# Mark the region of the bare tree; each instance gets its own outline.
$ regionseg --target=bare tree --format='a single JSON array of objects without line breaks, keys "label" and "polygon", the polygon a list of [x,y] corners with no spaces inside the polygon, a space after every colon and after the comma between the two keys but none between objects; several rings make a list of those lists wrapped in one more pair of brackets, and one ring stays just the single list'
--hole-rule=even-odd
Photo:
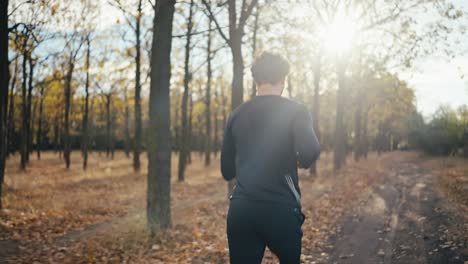
[{"label": "bare tree", "polygon": [[[314,86],[313,107],[312,105],[313,117],[313,127],[318,140],[320,140],[320,128],[319,124],[320,112],[320,83],[322,63],[322,52],[323,51],[319,50],[316,55],[313,67]],[[311,165],[310,172],[311,176],[317,174],[317,160]]]},{"label": "bare tree", "polygon": [[346,66],[339,62],[337,66],[338,86],[336,106],[336,118],[334,140],[334,169],[339,170],[344,164],[346,160],[346,154],[347,136],[346,127],[344,121],[344,116],[346,105],[346,98],[347,90],[345,86],[346,84],[345,78],[346,78],[345,74]]},{"label": "bare tree", "polygon": [[187,149],[188,149],[186,158],[186,162],[190,164],[191,164],[192,160],[192,153],[193,133],[193,112],[194,108],[193,107],[194,103],[193,96],[193,91],[190,91],[190,94],[188,99],[189,101],[188,119],[187,132],[188,136],[187,137]]},{"label": "bare tree", "polygon": [[33,114],[32,110],[33,104],[32,96],[34,85],[33,86],[35,68],[36,64],[36,60],[32,58],[32,51],[27,58],[28,59],[29,71],[28,85],[27,100],[26,119],[28,123],[26,127],[27,142],[26,147],[27,145],[26,156],[26,162],[29,162],[29,158],[30,154],[32,151],[33,121]]},{"label": "bare tree", "polygon": [[185,50],[184,73],[184,88],[183,92],[181,109],[182,121],[182,131],[179,158],[178,177],[178,181],[182,182],[185,178],[185,172],[187,160],[189,149],[189,127],[188,123],[187,110],[189,91],[189,86],[192,75],[190,71],[190,61],[191,41],[193,25],[193,16],[194,0],[191,0],[190,3],[189,13],[187,25],[186,38]]},{"label": "bare tree", "polygon": [[8,93],[9,75],[8,47],[8,33],[9,35],[8,26],[8,0],[5,0],[0,2],[0,72],[3,72],[0,76],[0,210],[2,207],[2,191],[4,176],[6,153],[7,118]]},{"label": "bare tree", "polygon": [[170,58],[172,42],[172,31],[175,0],[159,0],[154,8],[155,14],[153,24],[153,37],[151,57],[151,74],[149,112],[150,116],[149,121],[149,130],[153,136],[148,138],[148,147],[147,212],[147,220],[150,237],[154,237],[157,230],[171,227],[171,217],[170,198],[171,188],[170,184],[171,168],[171,145],[170,122],[170,94],[171,62]]},{"label": "bare tree", "polygon": [[14,59],[15,63],[13,77],[11,81],[10,90],[10,92],[8,104],[8,115],[7,119],[8,127],[7,146],[8,150],[7,151],[7,155],[14,150],[13,144],[17,143],[14,143],[15,127],[14,117],[15,115],[15,97],[18,71],[19,66],[18,65],[19,58],[17,57]]},{"label": "bare tree", "polygon": [[[255,59],[256,54],[257,50],[257,36],[259,24],[259,18],[260,14],[258,6],[258,2],[255,9],[254,20],[254,22],[252,36],[252,59]],[[254,81],[252,83],[251,92],[251,96],[252,98],[256,96],[256,85]]]},{"label": "bare tree", "polygon": [[219,144],[219,122],[218,118],[219,96],[218,90],[215,86],[214,97],[214,102],[216,106],[215,110],[213,111],[212,112],[213,117],[212,117],[214,124],[214,132],[213,145],[212,150],[214,153],[215,158],[217,157]]},{"label": "bare tree", "polygon": [[134,171],[140,171],[141,165],[140,156],[142,149],[142,121],[141,98],[141,37],[141,32],[143,13],[143,0],[137,0],[136,9],[136,13],[132,13],[129,9],[131,7],[125,7],[122,0],[113,0],[109,2],[122,11],[125,16],[127,23],[135,35],[134,46],[136,51],[135,54],[135,82],[134,105],[134,109],[135,127],[133,143],[133,165]]},{"label": "bare tree", "polygon": [[[28,98],[27,94],[28,74],[27,69],[28,63],[28,59],[31,55],[31,51],[28,47],[29,44],[30,46],[31,32],[32,31],[31,27],[24,24],[20,24],[15,28],[15,32],[18,36],[15,40],[17,45],[21,47],[20,51],[22,58],[22,62],[21,71],[22,75],[21,92],[21,112],[22,116],[21,129],[20,152],[21,157],[20,160],[20,169],[25,170],[27,164],[29,152],[28,151],[28,133],[29,129],[28,116]],[[21,25],[21,31],[18,29]],[[32,84],[29,86],[32,87]]]},{"label": "bare tree", "polygon": [[133,159],[133,166],[135,171],[139,171],[141,166],[140,157],[142,141],[142,122],[141,99],[141,36],[141,30],[142,8],[142,0],[139,0],[138,2],[136,22],[135,25],[135,33],[136,41],[135,45],[136,51],[135,61],[136,65],[135,74],[135,94],[134,99],[135,109],[135,130],[134,141],[133,148],[134,146]]},{"label": "bare tree", "polygon": [[29,34],[27,34],[27,30],[25,26],[22,43],[24,50],[22,61],[22,93],[21,95],[22,99],[22,115],[21,138],[21,147],[20,152],[21,156],[20,161],[20,166],[22,170],[26,169],[27,162],[28,148],[27,149],[28,141],[28,129],[29,123],[28,125],[27,96],[27,76],[28,78],[27,71],[27,56],[29,56],[26,51],[26,47],[28,42]]},{"label": "bare tree", "polygon": [[124,96],[124,105],[125,103],[124,109],[124,135],[125,137],[124,150],[126,157],[129,158],[130,156],[130,130],[129,126],[130,112],[128,100],[128,93],[127,86],[125,85],[123,90]]},{"label": "bare tree", "polygon": [[206,54],[207,52],[207,81],[205,95],[206,104],[205,113],[205,166],[210,165],[211,159],[211,150],[212,146],[211,141],[211,92],[212,70],[211,63],[212,59],[211,44],[212,40],[211,36],[212,24],[211,18],[209,18],[208,26],[207,47]]},{"label": "bare tree", "polygon": [[38,160],[40,160],[41,156],[42,140],[43,126],[43,110],[45,95],[45,84],[41,84],[40,86],[39,103],[39,107],[38,120],[36,136],[36,142],[37,148],[36,146],[37,156]]},{"label": "bare tree", "polygon": [[85,102],[83,119],[82,124],[82,140],[83,162],[83,169],[85,170],[87,169],[88,157],[89,131],[88,133],[89,127],[89,104],[90,94],[89,90],[90,82],[90,74],[89,70],[90,66],[91,44],[90,33],[88,33],[85,38],[85,40],[87,45],[86,54],[85,69],[86,73],[85,88]]},{"label": "bare tree", "polygon": [[64,122],[64,135],[63,141],[64,145],[63,152],[66,168],[69,169],[71,162],[71,151],[70,128],[70,116],[72,97],[72,83],[76,60],[80,50],[85,40],[79,36],[77,32],[75,32],[70,35],[65,37],[67,39],[68,59],[66,65],[66,72],[64,82],[64,97],[65,101]]}]

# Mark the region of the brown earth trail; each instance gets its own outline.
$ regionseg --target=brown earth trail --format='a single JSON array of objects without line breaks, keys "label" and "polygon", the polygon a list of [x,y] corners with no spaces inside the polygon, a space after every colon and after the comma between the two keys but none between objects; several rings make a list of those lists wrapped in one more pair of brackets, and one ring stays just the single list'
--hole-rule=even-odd
[{"label": "brown earth trail", "polygon": [[465,216],[437,188],[434,174],[411,161],[398,161],[390,165],[388,173],[385,173],[383,184],[374,186],[365,196],[361,203],[348,214],[342,217],[339,223],[339,232],[331,241],[332,246],[329,263],[369,264],[384,263],[406,263],[416,264],[423,263],[446,264],[465,263],[468,259],[467,235],[468,225]]}]

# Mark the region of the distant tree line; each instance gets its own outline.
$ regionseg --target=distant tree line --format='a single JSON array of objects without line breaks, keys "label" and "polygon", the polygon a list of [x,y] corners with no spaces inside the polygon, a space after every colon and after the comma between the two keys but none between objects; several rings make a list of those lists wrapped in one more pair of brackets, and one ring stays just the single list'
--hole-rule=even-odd
[{"label": "distant tree line", "polygon": [[430,154],[437,155],[463,155],[468,158],[468,106],[464,105],[455,110],[447,106],[441,106],[427,122],[420,113],[416,113],[410,117],[407,122],[407,135],[409,147],[420,149]]}]

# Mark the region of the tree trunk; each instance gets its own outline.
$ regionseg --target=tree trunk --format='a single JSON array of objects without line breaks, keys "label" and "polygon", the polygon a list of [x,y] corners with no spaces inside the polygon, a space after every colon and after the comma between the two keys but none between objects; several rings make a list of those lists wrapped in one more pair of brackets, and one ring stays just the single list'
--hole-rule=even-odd
[{"label": "tree trunk", "polygon": [[365,158],[367,158],[368,154],[368,137],[367,133],[368,127],[368,118],[367,103],[367,99],[365,93],[364,96],[364,109],[366,109],[364,112],[363,117],[362,126],[362,141],[361,139],[362,147],[362,156]]},{"label": "tree trunk", "polygon": [[70,123],[69,118],[70,120],[71,98],[71,92],[72,86],[71,88],[72,77],[74,69],[74,64],[73,57],[70,53],[70,58],[68,67],[68,71],[65,78],[65,92],[64,96],[65,100],[64,123],[63,148],[63,155],[65,160],[66,168],[69,169],[71,161],[70,158],[71,153],[70,130]]},{"label": "tree trunk", "polygon": [[7,120],[8,126],[8,134],[6,143],[7,143],[7,155],[14,152],[17,146],[14,139],[15,133],[15,124],[14,120],[15,110],[15,88],[17,83],[18,67],[18,63],[19,59],[16,59],[15,62],[14,74],[12,79],[11,86],[10,98],[8,103],[8,116]]},{"label": "tree trunk", "polygon": [[[318,140],[320,141],[320,128],[319,124],[320,114],[320,89],[321,67],[321,51],[319,51],[316,57],[316,61],[315,62],[313,71],[314,81],[314,90],[313,107],[312,105],[313,113],[313,127]],[[317,173],[317,161],[314,161],[309,171],[311,176],[315,176]]]},{"label": "tree trunk", "polygon": [[124,138],[125,136],[124,148],[125,154],[127,158],[130,158],[130,135],[129,120],[130,112],[129,114],[128,97],[128,93],[126,87],[124,90],[124,102],[125,106],[124,115]]},{"label": "tree trunk", "polygon": [[141,71],[141,32],[142,4],[142,0],[139,0],[138,3],[136,25],[136,29],[135,33],[136,37],[136,58],[135,56],[136,63],[136,67],[135,78],[136,82],[135,91],[135,104],[134,108],[135,116],[135,131],[133,149],[133,167],[136,172],[140,171],[141,164],[140,161],[140,157],[142,141],[142,122],[141,99],[141,83],[140,79]]},{"label": "tree trunk", "polygon": [[32,56],[30,53],[28,57],[29,69],[29,73],[30,75],[28,80],[27,111],[27,121],[28,123],[26,129],[27,127],[27,144],[26,161],[28,164],[30,154],[32,151],[32,126],[33,122],[32,107],[33,104],[32,99],[33,81],[34,75],[34,66],[35,66],[33,62]]},{"label": "tree trunk", "polygon": [[190,93],[189,102],[189,109],[188,126],[186,150],[187,152],[186,158],[186,162],[189,164],[191,164],[192,160],[192,143],[193,135],[193,95],[194,94]]},{"label": "tree trunk", "polygon": [[181,110],[182,118],[182,132],[180,150],[179,156],[178,177],[178,181],[180,182],[184,181],[185,177],[185,173],[186,165],[188,154],[188,145],[189,137],[188,130],[187,109],[189,88],[189,84],[192,76],[189,69],[190,65],[191,38],[193,25],[192,21],[194,1],[192,0],[190,2],[188,22],[186,36],[185,54],[184,71],[184,87]]},{"label": "tree trunk", "polygon": [[44,94],[44,90],[45,86],[43,85],[41,85],[40,93],[39,112],[38,121],[38,125],[36,137],[37,151],[37,157],[39,161],[41,157],[42,137],[42,130],[43,114]]},{"label": "tree trunk", "polygon": [[[28,152],[27,145],[28,138],[27,129],[28,125],[27,110],[27,76],[28,78],[27,71],[27,58],[25,54],[23,54],[22,69],[22,75],[23,79],[22,84],[22,116],[21,139],[21,152],[20,150],[21,156],[20,167],[23,171],[24,170],[26,169],[27,161],[27,150]],[[25,47],[25,45],[27,44],[23,43]]]},{"label": "tree trunk", "polygon": [[243,93],[244,89],[243,84],[244,76],[243,74],[244,70],[244,66],[241,47],[241,40],[242,36],[236,33],[232,39],[232,45],[233,67],[232,92],[231,105],[232,111],[238,107],[238,106],[242,104],[243,100]]},{"label": "tree trunk", "polygon": [[180,110],[179,105],[180,97],[177,93],[176,99],[175,97],[176,101],[175,104],[174,102],[175,108],[174,126],[175,132],[175,141],[173,145],[175,150],[179,155],[180,153],[180,127],[179,123],[180,117]]},{"label": "tree trunk", "polygon": [[[217,108],[213,113],[214,131],[214,145],[212,149],[214,153],[215,158],[217,158],[219,143],[219,125],[218,114],[217,114],[219,109]],[[219,102],[218,91],[219,90],[215,89],[214,100],[217,106],[218,106],[219,106]]]},{"label": "tree trunk", "polygon": [[156,7],[154,19],[154,24],[151,60],[150,109],[149,131],[153,136],[148,138],[148,147],[147,212],[147,221],[150,236],[154,238],[158,229],[166,229],[171,227],[171,214],[170,201],[171,151],[170,120],[170,91],[171,63],[170,59],[172,39],[172,27],[175,1],[171,0],[159,0]]},{"label": "tree trunk", "polygon": [[111,111],[110,106],[111,108],[111,94],[107,94],[105,95],[106,99],[106,157],[109,158],[111,149]]},{"label": "tree trunk", "polygon": [[29,156],[33,154],[33,144],[34,130],[34,126],[35,120],[37,117],[36,113],[37,113],[38,102],[37,101],[33,101],[31,114],[30,115],[30,119],[29,123],[30,123],[29,142]]},{"label": "tree trunk", "polygon": [[340,65],[337,72],[339,85],[337,93],[336,114],[336,121],[334,143],[334,169],[338,170],[344,165],[346,157],[346,129],[344,123],[344,115],[346,90],[345,83],[345,70],[344,66]]},{"label": "tree trunk", "polygon": [[111,112],[110,135],[110,143],[111,159],[113,160],[115,156],[115,138],[116,120],[116,115],[115,108],[114,108],[111,103]]},{"label": "tree trunk", "polygon": [[[256,55],[257,37],[258,27],[259,17],[259,13],[258,6],[256,6],[256,9],[254,17],[254,24],[252,40],[252,59],[254,60]],[[252,98],[256,96],[256,85],[254,81],[252,81],[251,96]]]},{"label": "tree trunk", "polygon": [[363,105],[362,98],[362,88],[359,88],[358,91],[356,101],[355,123],[354,128],[354,136],[355,134],[354,143],[354,160],[357,161],[361,158],[362,152],[361,148],[362,144],[361,142],[362,138],[362,103]]},{"label": "tree trunk", "polygon": [[57,152],[59,149],[59,138],[60,130],[59,125],[60,119],[57,114],[54,119],[54,125],[53,142],[55,152]]},{"label": "tree trunk", "polygon": [[223,128],[224,131],[226,125],[227,119],[227,112],[226,108],[227,104],[228,101],[227,96],[225,93],[225,88],[223,85],[221,88],[221,99],[222,103],[221,105],[222,109],[222,113],[223,121],[222,119],[223,124],[222,128]]},{"label": "tree trunk", "polygon": [[0,209],[4,208],[3,207],[2,202],[2,190],[4,178],[5,163],[6,157],[6,145],[7,124],[6,120],[7,116],[9,74],[8,47],[8,0],[3,0],[0,4],[0,72],[3,74],[0,74]]},{"label": "tree trunk", "polygon": [[89,76],[90,60],[90,56],[91,44],[89,34],[86,39],[87,45],[85,68],[86,69],[85,92],[85,106],[83,120],[82,140],[83,162],[83,170],[87,170],[88,158],[88,151],[89,137],[88,133],[89,113],[89,99],[90,95],[89,90]]},{"label": "tree trunk", "polygon": [[211,104],[211,81],[212,77],[211,60],[211,28],[212,23],[210,18],[208,30],[207,53],[207,73],[206,98],[206,107],[205,116],[206,120],[205,125],[206,125],[205,138],[205,166],[209,166],[211,161]]}]

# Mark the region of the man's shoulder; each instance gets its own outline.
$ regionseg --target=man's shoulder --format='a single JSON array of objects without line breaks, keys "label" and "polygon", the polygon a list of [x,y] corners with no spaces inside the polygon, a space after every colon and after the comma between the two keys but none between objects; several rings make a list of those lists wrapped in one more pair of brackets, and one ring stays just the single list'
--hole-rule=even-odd
[{"label": "man's shoulder", "polygon": [[239,116],[241,112],[243,112],[246,107],[247,109],[249,104],[250,105],[251,104],[251,100],[244,102],[238,106],[233,110],[229,116],[228,123],[229,124],[233,122],[237,117],[238,116]]},{"label": "man's shoulder", "polygon": [[287,98],[282,97],[282,102],[290,111],[293,115],[294,115],[300,112],[307,112],[309,111],[307,107],[303,103]]},{"label": "man's shoulder", "polygon": [[287,103],[288,104],[293,108],[297,109],[298,110],[302,110],[307,109],[305,105],[303,103],[287,98],[283,98]]},{"label": "man's shoulder", "polygon": [[[302,103],[288,98],[277,96],[279,97],[274,97],[275,103],[276,105],[289,112],[295,113],[304,111],[308,111],[306,106]],[[236,116],[240,115],[255,104],[255,98],[253,98],[243,103],[237,107],[233,110],[230,116],[231,121],[232,120],[236,118]]]}]

